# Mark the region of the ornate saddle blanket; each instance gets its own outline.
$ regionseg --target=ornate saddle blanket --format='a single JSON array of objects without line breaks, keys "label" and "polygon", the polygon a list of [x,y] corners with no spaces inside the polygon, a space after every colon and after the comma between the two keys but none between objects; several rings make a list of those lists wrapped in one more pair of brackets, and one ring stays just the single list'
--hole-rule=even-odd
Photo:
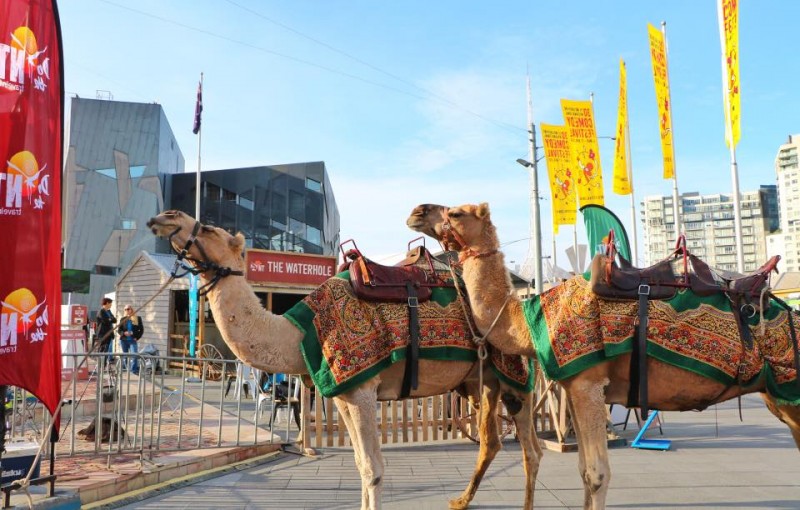
[{"label": "ornate saddle blanket", "polygon": [[[758,313],[747,321],[755,343],[751,350],[744,350],[729,300],[721,293],[701,297],[687,289],[680,289],[672,299],[649,302],[649,319],[647,331],[647,354],[661,361],[704,376],[725,384],[737,384],[737,370],[742,366],[744,383],[750,385],[763,378],[769,394],[785,402],[800,406],[800,391],[794,382],[796,378],[788,320],[794,321],[795,328],[800,327],[800,320],[796,314],[790,315],[775,305],[765,310],[762,323]],[[524,302],[524,310],[541,366],[548,378],[558,380],[570,377],[592,366],[632,351],[638,307],[637,302],[602,300],[591,292],[590,284],[584,277],[578,276],[551,290]]]},{"label": "ornate saddle blanket", "polygon": [[[312,380],[324,397],[331,397],[353,388],[373,377],[394,363],[404,359],[409,338],[408,312],[405,304],[361,300],[356,297],[351,286],[349,271],[344,271],[327,281],[284,314],[304,334],[301,349]],[[420,346],[420,359],[464,361],[477,361],[477,351],[472,341],[470,329],[454,288],[433,288],[430,300],[419,304]],[[521,391],[533,391],[532,360],[516,356],[505,356],[493,352],[491,357],[493,369],[504,382]]]}]

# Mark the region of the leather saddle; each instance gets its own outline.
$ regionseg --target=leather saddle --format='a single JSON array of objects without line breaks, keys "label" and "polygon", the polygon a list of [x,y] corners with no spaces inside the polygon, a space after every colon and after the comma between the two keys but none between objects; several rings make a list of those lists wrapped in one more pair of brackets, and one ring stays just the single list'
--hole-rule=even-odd
[{"label": "leather saddle", "polygon": [[418,302],[424,302],[430,299],[433,287],[453,287],[452,283],[439,276],[430,253],[422,244],[408,251],[405,259],[394,266],[381,265],[363,256],[353,241],[349,240],[342,244],[352,243],[354,247],[344,252],[345,265],[349,265],[351,285],[357,297],[370,301],[405,303],[413,297]]}]

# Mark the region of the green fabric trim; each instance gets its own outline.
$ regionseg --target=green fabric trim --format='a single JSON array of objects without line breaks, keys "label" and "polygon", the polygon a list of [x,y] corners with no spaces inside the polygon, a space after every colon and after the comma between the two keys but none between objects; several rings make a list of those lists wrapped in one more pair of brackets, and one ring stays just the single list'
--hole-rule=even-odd
[{"label": "green fabric trim", "polygon": [[560,368],[551,349],[547,325],[539,296],[534,296],[533,298],[523,301],[523,312],[530,330],[539,363],[548,379],[555,380],[563,380],[576,374],[607,359],[603,351],[596,351],[588,354]]},{"label": "green fabric trim", "polygon": [[498,378],[502,382],[519,392],[530,393],[535,389],[535,376],[533,360],[532,358],[528,358],[528,368],[529,376],[525,384],[522,384],[515,380],[508,377],[493,364],[490,365],[493,372]]}]

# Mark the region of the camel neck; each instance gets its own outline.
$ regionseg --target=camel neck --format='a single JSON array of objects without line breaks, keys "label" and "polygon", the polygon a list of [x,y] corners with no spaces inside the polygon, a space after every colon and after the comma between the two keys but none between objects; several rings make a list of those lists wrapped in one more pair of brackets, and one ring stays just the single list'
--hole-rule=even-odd
[{"label": "camel neck", "polygon": [[[534,354],[530,333],[527,327],[519,298],[512,292],[513,288],[510,276],[504,264],[504,256],[470,258],[464,261],[463,278],[465,282],[475,322],[481,332],[486,333],[497,318],[497,323],[486,338],[488,342],[503,352],[509,354],[520,354],[530,356]],[[503,308],[508,299],[508,304]]]},{"label": "camel neck", "polygon": [[256,368],[275,373],[301,374],[308,372],[299,347],[303,334],[287,319],[265,310],[243,276],[229,276],[221,279],[207,295],[212,312],[221,336],[236,356],[244,362]]}]

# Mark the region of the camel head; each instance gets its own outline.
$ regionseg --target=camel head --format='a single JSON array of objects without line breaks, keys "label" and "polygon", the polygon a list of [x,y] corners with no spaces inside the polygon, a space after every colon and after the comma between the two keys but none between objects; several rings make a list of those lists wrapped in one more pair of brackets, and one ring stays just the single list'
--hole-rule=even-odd
[{"label": "camel head", "polygon": [[449,207],[433,204],[422,204],[413,209],[407,221],[407,226],[413,230],[430,236],[439,241],[445,249],[461,252],[467,250],[480,253],[492,250],[497,250],[499,246],[494,226],[491,222],[489,207],[487,203],[476,204],[467,204],[455,207]]},{"label": "camel head", "polygon": [[243,250],[245,243],[243,235],[239,233],[233,235],[221,228],[202,224],[187,214],[177,210],[168,210],[150,219],[147,224],[154,235],[169,240],[173,248],[180,256],[185,251],[182,257],[203,273],[209,269],[228,268],[234,270],[242,270],[244,266]]}]

